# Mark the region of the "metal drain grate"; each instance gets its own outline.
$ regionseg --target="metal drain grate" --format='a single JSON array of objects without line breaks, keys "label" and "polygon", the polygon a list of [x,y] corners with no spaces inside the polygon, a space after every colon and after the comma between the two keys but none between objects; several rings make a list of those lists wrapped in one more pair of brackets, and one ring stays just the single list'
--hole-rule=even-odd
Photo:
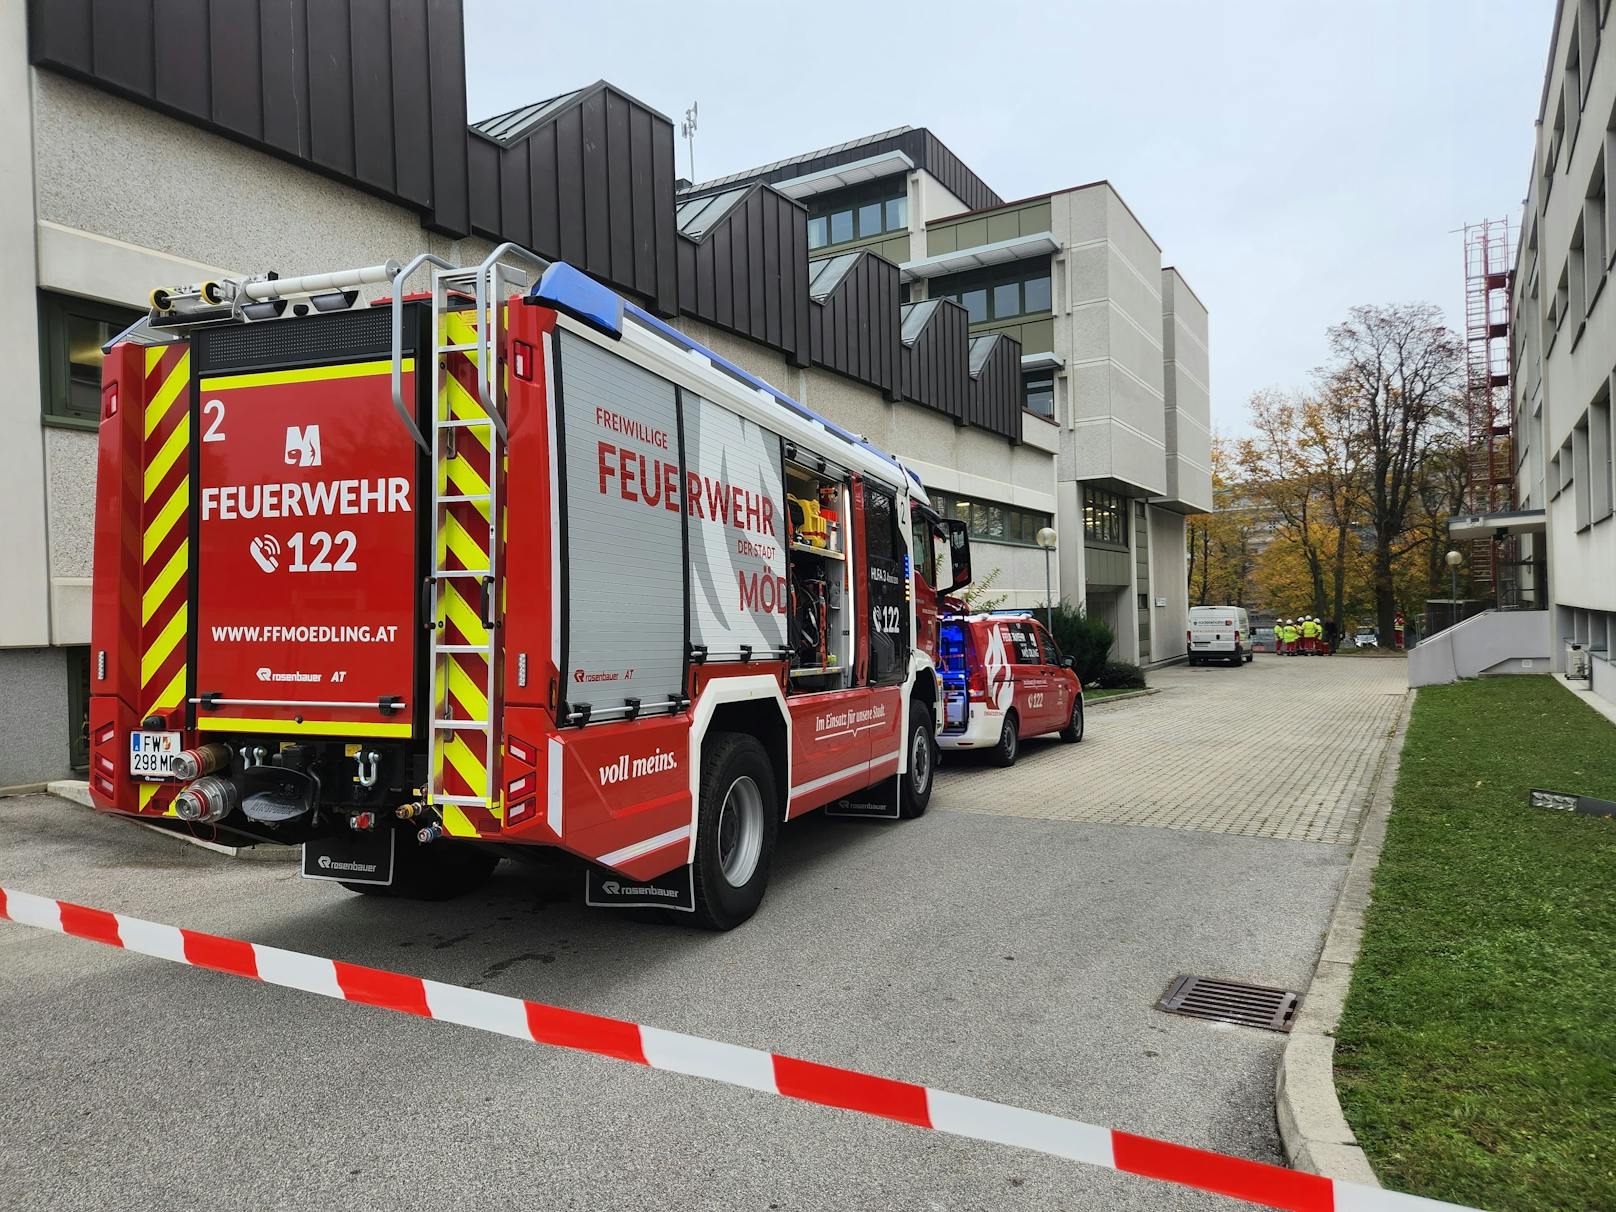
[{"label": "metal drain grate", "polygon": [[1180,976],[1170,986],[1157,1005],[1158,1009],[1174,1014],[1283,1032],[1290,1032],[1301,996],[1293,991],[1193,976]]}]

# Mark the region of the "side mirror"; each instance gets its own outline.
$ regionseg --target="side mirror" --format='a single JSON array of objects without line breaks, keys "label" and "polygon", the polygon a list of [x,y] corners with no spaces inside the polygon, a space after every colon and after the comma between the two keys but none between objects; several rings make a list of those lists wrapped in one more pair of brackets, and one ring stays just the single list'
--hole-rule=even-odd
[{"label": "side mirror", "polygon": [[1062,659],[1061,663],[1062,667],[1069,669],[1075,669],[1075,658],[1071,656],[1067,656]]},{"label": "side mirror", "polygon": [[950,584],[942,593],[952,594],[969,585],[972,580],[970,546],[966,522],[955,519],[945,520],[948,532],[950,563],[952,579]]}]

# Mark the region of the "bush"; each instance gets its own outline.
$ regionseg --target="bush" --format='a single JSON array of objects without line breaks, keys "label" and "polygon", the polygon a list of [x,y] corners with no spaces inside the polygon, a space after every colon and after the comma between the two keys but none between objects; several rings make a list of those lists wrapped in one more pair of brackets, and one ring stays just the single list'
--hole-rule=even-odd
[{"label": "bush", "polygon": [[1103,674],[1107,658],[1115,638],[1111,629],[1103,620],[1089,616],[1085,610],[1063,601],[1053,611],[1051,631],[1056,644],[1062,654],[1073,659],[1075,672],[1084,685],[1099,681]]},{"label": "bush", "polygon": [[1146,689],[1145,671],[1138,665],[1125,662],[1109,661],[1105,663],[1098,681],[1099,687],[1109,690],[1114,689]]}]

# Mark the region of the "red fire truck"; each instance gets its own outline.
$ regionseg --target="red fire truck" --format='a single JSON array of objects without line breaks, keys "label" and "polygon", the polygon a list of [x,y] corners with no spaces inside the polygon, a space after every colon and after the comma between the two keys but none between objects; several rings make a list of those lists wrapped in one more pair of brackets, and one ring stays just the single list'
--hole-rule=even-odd
[{"label": "red fire truck", "polygon": [[[449,896],[487,875],[507,846],[554,846],[585,860],[589,903],[674,909],[713,929],[740,924],[761,901],[780,824],[818,807],[903,818],[922,814],[932,791],[939,695],[933,659],[939,598],[970,580],[964,529],[933,512],[919,480],[896,461],[570,267],[506,244],[473,268],[432,257],[292,280],[266,275],[153,292],[151,314],[109,346],[104,375],[95,549],[90,784],[96,807],[254,842],[304,845],[304,874],[390,895]],[[365,285],[390,284],[386,304],[358,301]],[[412,274],[431,271],[431,292],[405,294]]]}]

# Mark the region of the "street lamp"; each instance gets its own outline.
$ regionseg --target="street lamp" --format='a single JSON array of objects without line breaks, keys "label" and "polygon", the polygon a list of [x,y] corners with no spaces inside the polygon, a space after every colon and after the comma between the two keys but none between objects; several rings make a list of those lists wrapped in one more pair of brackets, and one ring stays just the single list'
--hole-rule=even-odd
[{"label": "street lamp", "polygon": [[1450,569],[1450,625],[1456,625],[1458,619],[1457,576],[1458,570],[1463,561],[1463,556],[1459,551],[1450,549],[1446,554],[1445,559]]},{"label": "street lamp", "polygon": [[1046,628],[1053,634],[1052,613],[1052,605],[1053,601],[1051,571],[1051,554],[1057,545],[1057,532],[1052,528],[1047,526],[1039,529],[1036,535],[1036,542],[1045,551],[1046,581]]}]

